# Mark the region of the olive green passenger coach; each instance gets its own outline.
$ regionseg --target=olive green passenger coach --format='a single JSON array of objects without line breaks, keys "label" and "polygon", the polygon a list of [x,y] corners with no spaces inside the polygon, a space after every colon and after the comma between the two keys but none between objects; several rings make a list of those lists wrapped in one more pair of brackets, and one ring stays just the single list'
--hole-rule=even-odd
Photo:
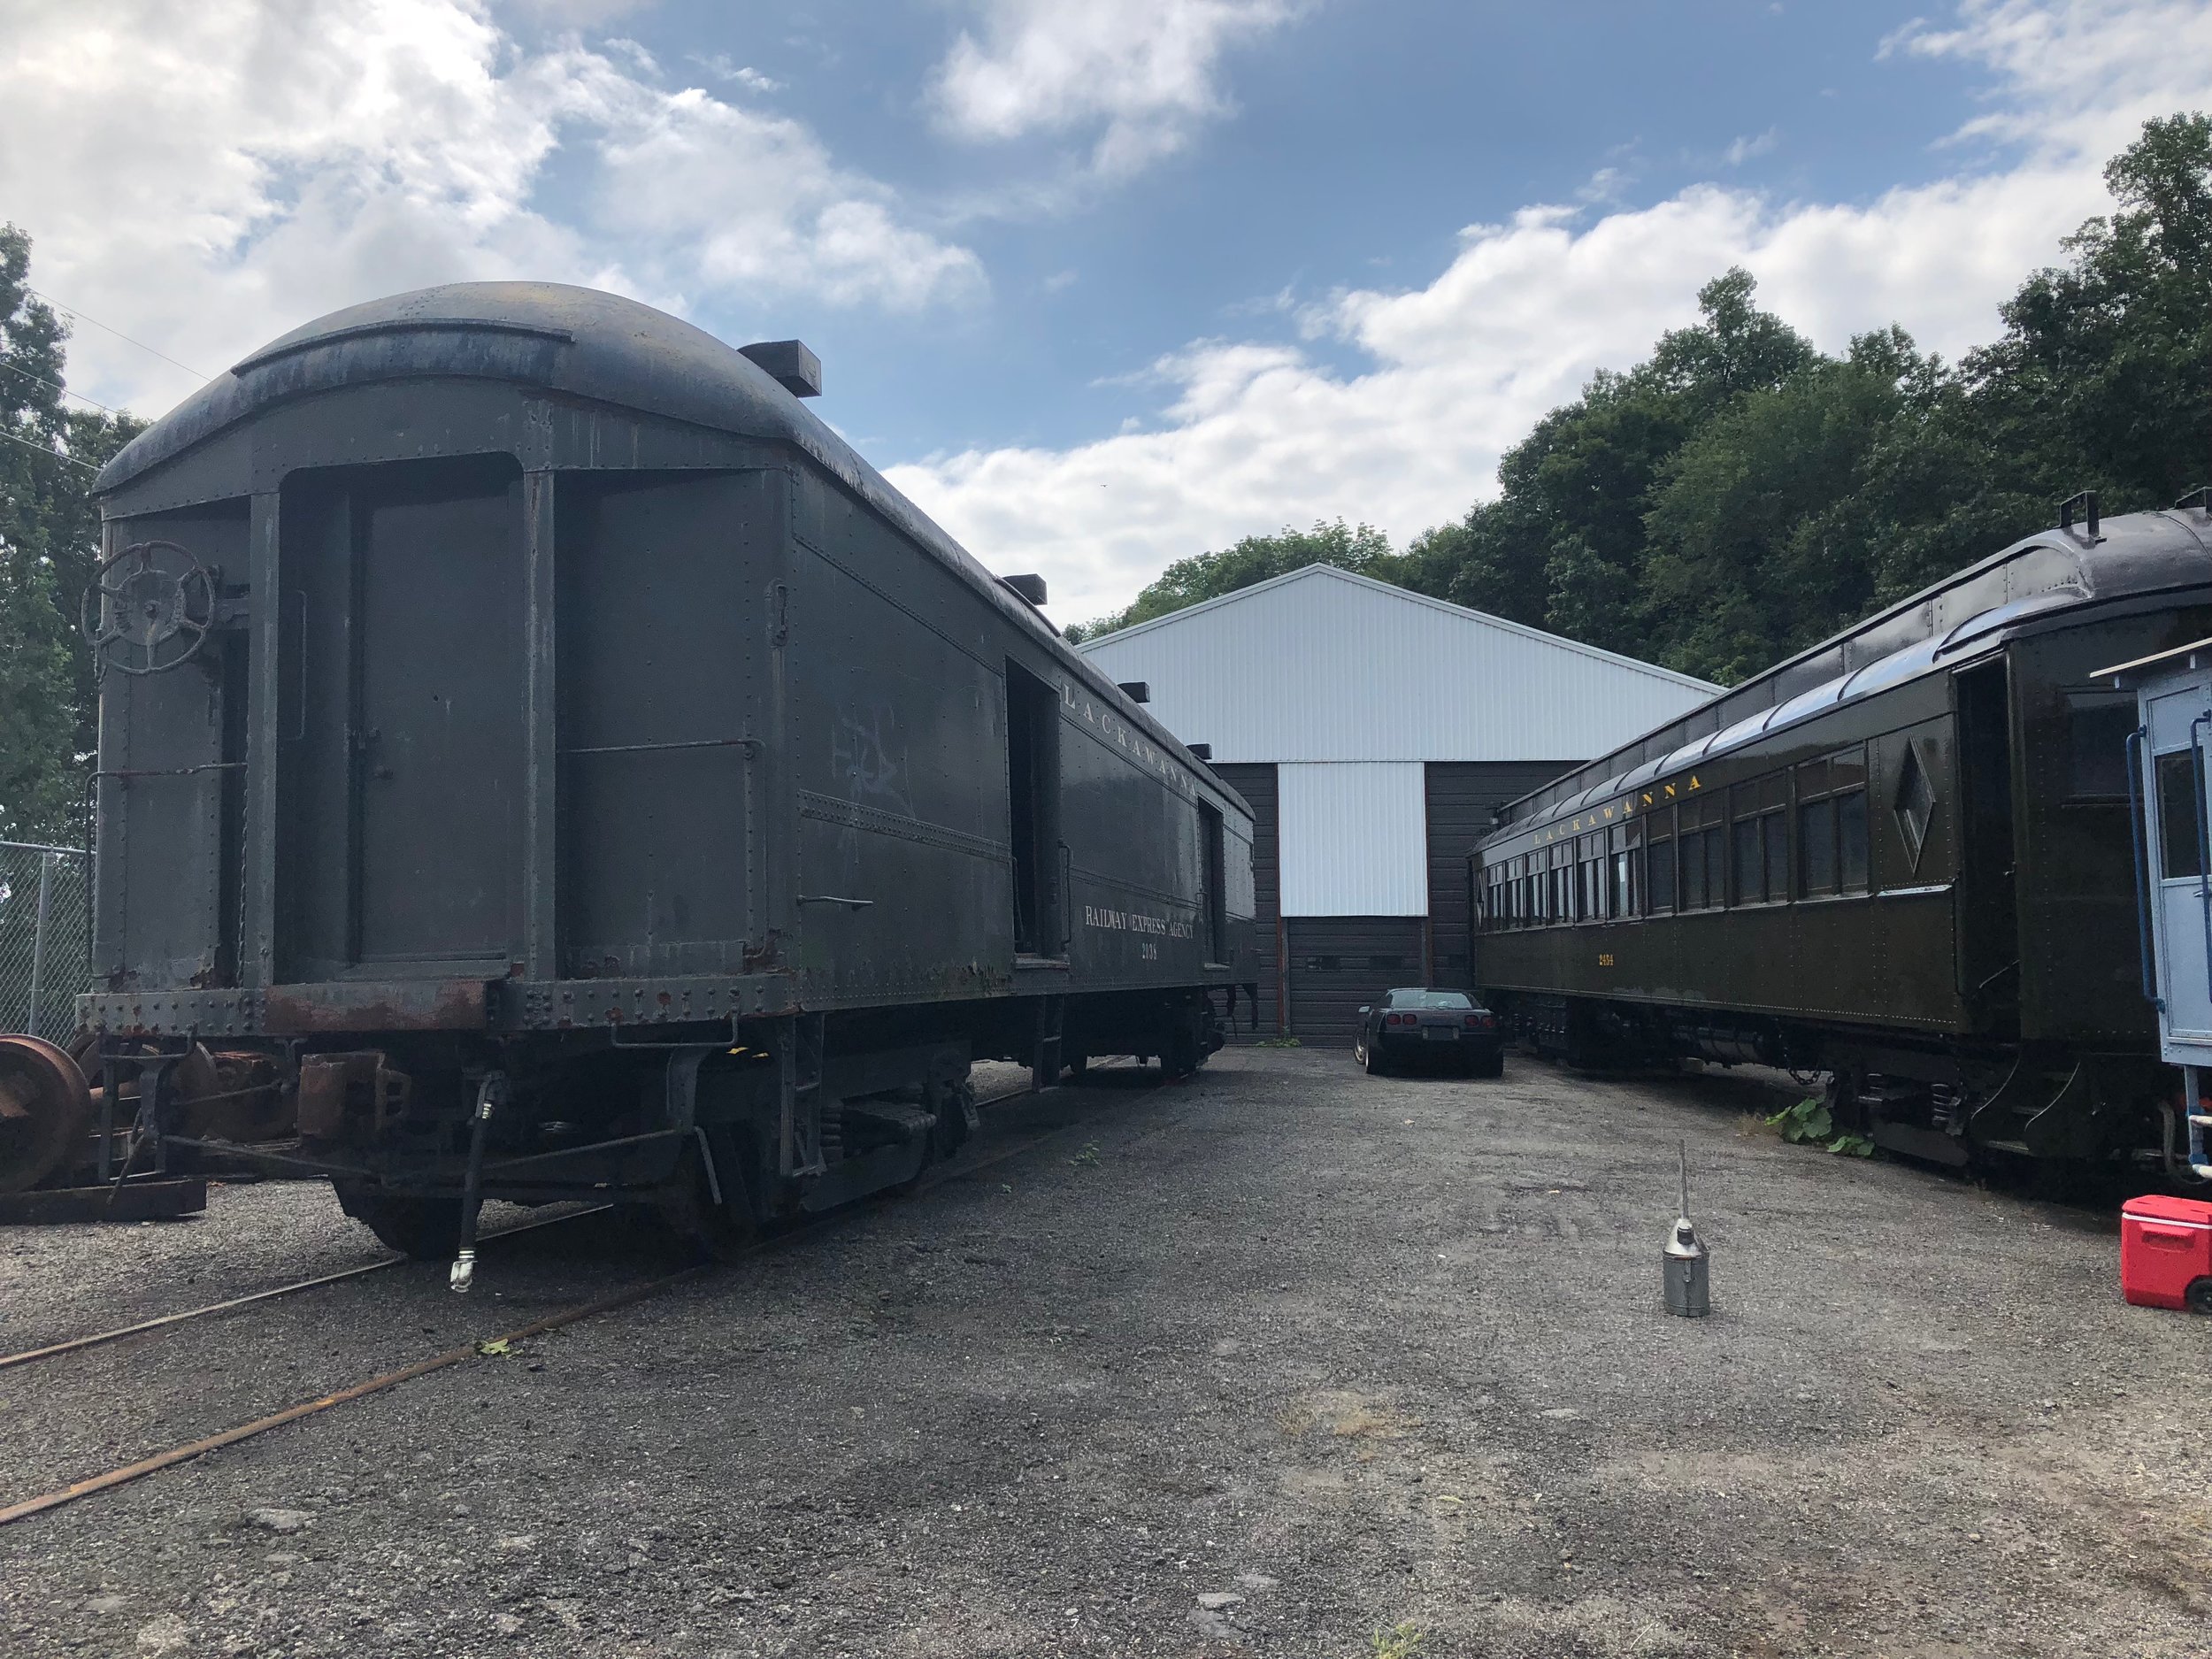
[{"label": "olive green passenger coach", "polygon": [[1522,1040],[1578,1062],[1689,1056],[1830,1071],[1837,1123],[1895,1149],[1958,1164],[1987,1154],[2072,1160],[2119,1156],[2171,1164],[2176,1130],[2139,964],[2137,856],[2127,801],[2133,702],[2092,672],[2212,633],[2212,522],[2201,491],[2170,511],[2099,520],[2093,496],[2070,502],[2063,523],[1957,573],[1505,808],[1469,866],[1477,939],[1473,979]]}]

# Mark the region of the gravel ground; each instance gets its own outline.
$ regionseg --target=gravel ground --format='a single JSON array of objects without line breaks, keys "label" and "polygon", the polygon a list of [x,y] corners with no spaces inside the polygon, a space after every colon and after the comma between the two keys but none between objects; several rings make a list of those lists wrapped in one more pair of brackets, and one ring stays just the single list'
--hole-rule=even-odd
[{"label": "gravel ground", "polygon": [[[946,1179],[642,1302],[0,1531],[0,1648],[11,1654],[916,1655],[1092,1654],[1368,1655],[2191,1655],[2212,1653],[2212,1455],[2202,1438],[2212,1322],[2124,1306],[2110,1216],[1982,1192],[1913,1166],[1833,1157],[1747,1131],[1777,1097],[1738,1079],[1587,1079],[1517,1058],[1502,1083],[1362,1078],[1339,1052],[1240,1049],[1175,1087],[1126,1071],[1002,1108]],[[0,1502],[20,1498],[672,1267],[667,1248],[601,1215],[490,1248],[465,1302],[418,1265],[0,1376]],[[0,1233],[1,1345],[11,1349],[379,1256],[321,1191],[291,1185],[223,1188],[204,1217],[162,1226]],[[1659,1311],[1658,1248],[1671,1217],[1678,1137],[1714,1256],[1715,1316],[1678,1322]]]}]

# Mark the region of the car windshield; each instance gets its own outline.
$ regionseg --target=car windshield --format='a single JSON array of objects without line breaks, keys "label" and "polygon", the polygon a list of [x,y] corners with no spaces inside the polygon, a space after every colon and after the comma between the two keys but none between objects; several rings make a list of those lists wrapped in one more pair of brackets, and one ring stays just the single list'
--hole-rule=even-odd
[{"label": "car windshield", "polygon": [[1393,991],[1388,996],[1388,1005],[1395,1009],[1469,1010],[1474,1005],[1467,994],[1455,991],[1422,989]]}]

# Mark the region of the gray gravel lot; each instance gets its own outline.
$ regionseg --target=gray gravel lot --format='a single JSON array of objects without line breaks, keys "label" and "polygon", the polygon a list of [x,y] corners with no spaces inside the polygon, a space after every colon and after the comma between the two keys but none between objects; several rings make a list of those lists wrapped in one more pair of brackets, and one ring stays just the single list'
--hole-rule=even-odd
[{"label": "gray gravel lot", "polygon": [[[2212,1652],[2212,1454],[2203,1440],[2212,1322],[2124,1306],[2109,1217],[1981,1191],[1907,1165],[1833,1157],[1745,1131],[1775,1097],[1736,1079],[1588,1079],[1516,1058],[1502,1082],[1364,1079],[1340,1052],[1243,1049],[1180,1087],[1125,1071],[1000,1109],[959,1172],[645,1302],[0,1531],[0,1648],[12,1655],[2205,1655]],[[600,1215],[488,1248],[469,1300],[419,1264],[0,1376],[0,1502],[27,1496],[678,1265],[664,1242]],[[225,1187],[203,1218],[154,1227],[0,1232],[0,1348],[13,1349],[380,1256],[313,1187]],[[1715,1317],[1678,1322],[1659,1311],[1658,1262],[1682,1136],[1714,1260]]]}]

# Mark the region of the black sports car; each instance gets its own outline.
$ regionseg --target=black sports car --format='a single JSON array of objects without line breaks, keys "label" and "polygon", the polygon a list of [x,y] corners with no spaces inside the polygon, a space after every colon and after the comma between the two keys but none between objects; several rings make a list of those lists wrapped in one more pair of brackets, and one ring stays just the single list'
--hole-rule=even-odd
[{"label": "black sports car", "polygon": [[1377,1004],[1361,1008],[1362,1025],[1354,1056],[1368,1072],[1378,1074],[1404,1066],[1450,1064],[1471,1075],[1494,1078],[1503,1075],[1503,1048],[1496,1018],[1463,991],[1422,987],[1390,989]]}]

